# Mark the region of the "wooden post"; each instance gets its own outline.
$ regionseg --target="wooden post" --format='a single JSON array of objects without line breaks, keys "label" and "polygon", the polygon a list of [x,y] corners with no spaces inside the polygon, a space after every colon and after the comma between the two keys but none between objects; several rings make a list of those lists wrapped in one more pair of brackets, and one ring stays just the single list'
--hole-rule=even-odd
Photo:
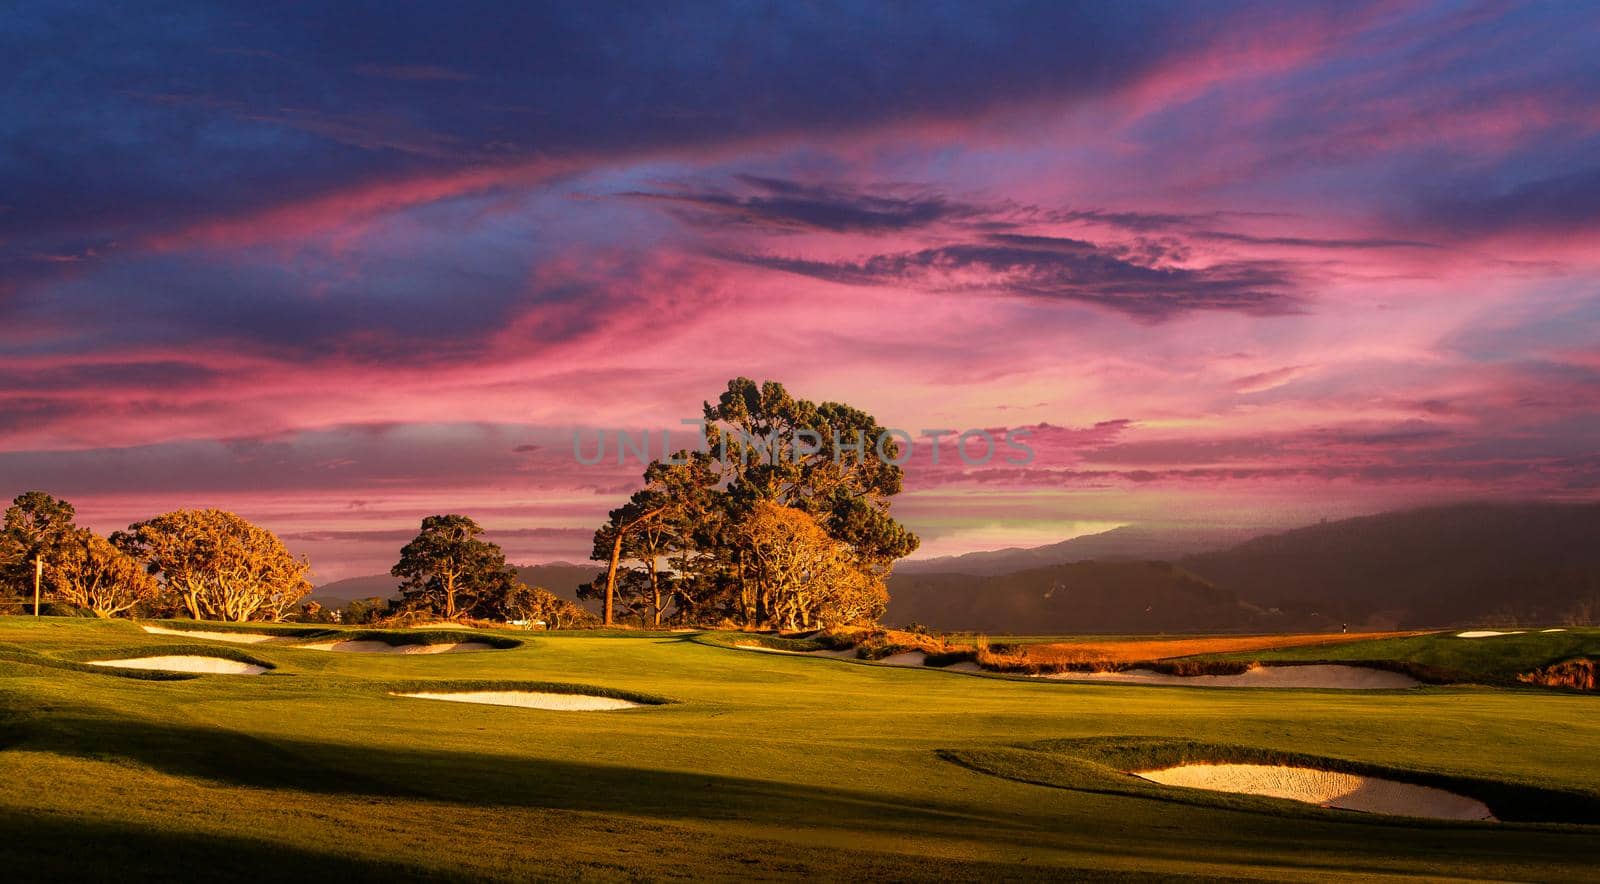
[{"label": "wooden post", "polygon": [[43,565],[41,557],[36,557],[35,562],[34,597],[34,617],[40,616],[40,586],[42,578],[42,571]]}]

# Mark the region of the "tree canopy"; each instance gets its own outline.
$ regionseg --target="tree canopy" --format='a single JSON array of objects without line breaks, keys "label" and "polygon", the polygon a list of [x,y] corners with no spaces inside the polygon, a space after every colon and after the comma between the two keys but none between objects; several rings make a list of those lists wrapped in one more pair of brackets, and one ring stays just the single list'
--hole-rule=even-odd
[{"label": "tree canopy", "polygon": [[[673,617],[685,620],[730,619],[747,626],[869,621],[882,613],[882,582],[896,560],[916,550],[918,539],[890,516],[890,498],[902,489],[901,446],[870,414],[841,403],[814,403],[791,396],[781,384],[736,378],[714,403],[703,403],[704,448],[677,452],[645,469],[644,485],[595,532],[593,558],[606,563],[606,570],[582,591],[586,596],[604,599],[605,622],[612,623],[619,610],[653,626]],[[848,589],[823,592],[812,577],[815,573]]]},{"label": "tree canopy", "polygon": [[192,618],[231,621],[282,620],[312,588],[305,578],[310,563],[291,555],[277,536],[233,513],[215,509],[179,510],[131,525],[128,531],[113,535],[112,541],[136,559],[145,562],[149,573],[159,576],[165,589],[179,598],[183,608]]},{"label": "tree canopy", "polygon": [[42,491],[29,491],[18,495],[5,512],[3,526],[0,530],[0,582],[19,595],[24,595],[30,590],[38,565],[42,564],[47,571],[59,557],[63,546],[77,530],[74,524],[75,510],[71,504]]},{"label": "tree canopy", "polygon": [[422,521],[419,534],[402,549],[400,560],[391,570],[392,575],[401,579],[400,589],[404,606],[414,610],[426,610],[452,621],[470,615],[491,616],[497,613],[514,578],[508,571],[503,551],[496,545],[481,539],[483,529],[472,519],[463,514],[430,515]]},{"label": "tree canopy", "polygon": [[77,529],[60,546],[59,557],[51,572],[52,598],[91,612],[97,617],[106,618],[128,611],[138,605],[155,600],[160,592],[160,586],[141,564],[100,536],[86,529]]}]

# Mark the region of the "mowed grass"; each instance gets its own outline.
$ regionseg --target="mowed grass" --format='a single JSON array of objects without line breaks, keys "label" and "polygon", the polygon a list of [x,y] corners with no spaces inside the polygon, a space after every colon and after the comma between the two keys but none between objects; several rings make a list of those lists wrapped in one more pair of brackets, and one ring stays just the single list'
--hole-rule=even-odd
[{"label": "mowed grass", "polygon": [[[28,651],[0,656],[0,864],[9,880],[183,878],[630,878],[1002,879],[1191,876],[1291,880],[1419,875],[1535,880],[1588,879],[1600,859],[1600,827],[1387,820],[1263,800],[1233,807],[1175,793],[1134,794],[1022,782],[946,761],[953,754],[1082,738],[1165,737],[1327,757],[1400,769],[1600,795],[1600,697],[1550,690],[1442,686],[1392,692],[1241,690],[1048,683],[725,649],[671,634],[510,634],[524,643],[512,649],[434,656],[357,655],[256,644],[247,652],[277,666],[269,674],[150,681],[29,662],[29,655],[78,660],[91,650],[194,648],[195,639],[145,634],[132,623],[0,617],[0,646]],[[428,683],[550,682],[665,698],[673,703],[614,712],[554,712],[397,698],[389,690]]]}]

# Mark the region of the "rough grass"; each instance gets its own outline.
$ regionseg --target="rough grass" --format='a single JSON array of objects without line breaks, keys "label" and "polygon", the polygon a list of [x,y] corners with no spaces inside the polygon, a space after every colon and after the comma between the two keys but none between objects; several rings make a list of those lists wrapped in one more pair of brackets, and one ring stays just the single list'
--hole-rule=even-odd
[{"label": "rough grass", "polygon": [[37,652],[23,646],[0,644],[0,659],[28,665],[154,681],[182,680],[200,677],[200,673],[169,672],[88,665],[90,661],[113,660],[160,656],[199,656],[226,659],[260,666],[271,672],[277,665],[236,648],[209,643],[205,644],[148,644],[119,647],[105,647],[88,650],[63,649],[53,652]]},{"label": "rough grass", "polygon": [[257,635],[264,634],[294,639],[294,645],[330,641],[377,641],[394,646],[444,644],[470,641],[488,644],[498,649],[507,649],[522,646],[523,640],[467,627],[427,629],[389,629],[339,626],[254,623],[216,623],[208,621],[164,620],[149,623],[164,628],[184,631],[227,632]]},{"label": "rough grass", "polygon": [[[250,645],[248,653],[277,665],[276,677],[145,681],[0,659],[0,865],[11,879],[139,880],[226,877],[231,880],[608,879],[1031,880],[1207,878],[1321,880],[1402,876],[1587,881],[1600,860],[1600,827],[1541,824],[1413,824],[1269,805],[1229,806],[1100,788],[1047,788],[952,765],[937,750],[1024,752],[1015,747],[1059,740],[1157,738],[1328,758],[1418,773],[1585,794],[1600,790],[1594,696],[1542,689],[1427,687],[1408,692],[1240,691],[1053,683],[730,651],[687,635],[547,633],[505,652],[449,655],[317,654],[277,645]],[[678,700],[637,714],[562,717],[493,706],[396,701],[387,689],[417,682],[458,685],[556,683]],[[0,644],[58,660],[70,652],[193,645],[181,637],[149,636],[130,623],[0,617]],[[1068,753],[1031,752],[1033,762],[1083,766],[1101,763]]]},{"label": "rough grass", "polygon": [[469,632],[458,629],[430,629],[390,630],[357,628],[345,630],[326,630],[306,638],[310,642],[334,640],[341,641],[377,641],[393,646],[448,644],[464,642],[474,642],[487,644],[496,649],[507,649],[521,647],[523,640],[475,631]]},{"label": "rough grass", "polygon": [[[732,632],[712,631],[696,634],[692,640],[709,646],[734,648],[742,646],[754,646],[790,652],[803,653],[820,650],[833,649],[833,645],[826,643],[820,636],[792,637],[773,634],[750,632]],[[854,647],[852,643],[844,647]]]},{"label": "rough grass", "polygon": [[1584,691],[1596,691],[1597,663],[1584,657],[1539,668],[1531,672],[1520,674],[1517,679],[1525,683],[1553,687],[1561,687]]},{"label": "rough grass", "polygon": [[980,652],[969,646],[951,644],[939,637],[924,634],[874,628],[846,628],[807,633],[791,636],[751,632],[709,632],[701,634],[701,643],[719,646],[758,646],[776,650],[805,653],[823,650],[855,650],[857,659],[873,663],[901,653],[920,652],[926,656],[926,666],[943,667],[959,662],[977,660]]},{"label": "rough grass", "polygon": [[[166,672],[155,670],[122,669],[114,667],[97,667],[73,660],[36,652],[26,647],[8,644],[0,644],[0,661],[26,666],[62,669],[72,671],[155,681],[192,679],[200,676],[193,673]],[[99,659],[98,653],[86,659]]]},{"label": "rough grass", "polygon": [[1320,633],[1255,636],[1224,636],[1039,643],[1015,645],[1011,653],[1018,662],[1044,667],[1057,666],[1076,668],[1087,666],[1149,662],[1201,655],[1252,652],[1297,647],[1330,645],[1415,634],[1411,633],[1382,633],[1330,634]]},{"label": "rough grass", "polygon": [[331,628],[319,625],[252,622],[244,623],[201,621],[181,619],[141,621],[141,624],[182,631],[226,632],[253,635],[270,635],[278,637],[309,638],[329,633]]},{"label": "rough grass", "polygon": [[[160,644],[150,643],[116,648],[98,648],[91,650],[63,650],[51,655],[66,661],[81,662],[161,656],[199,656],[226,659],[260,666],[270,671],[277,668],[277,664],[247,652],[241,648],[213,643],[177,644],[166,643]],[[90,667],[97,671],[115,667]]]}]

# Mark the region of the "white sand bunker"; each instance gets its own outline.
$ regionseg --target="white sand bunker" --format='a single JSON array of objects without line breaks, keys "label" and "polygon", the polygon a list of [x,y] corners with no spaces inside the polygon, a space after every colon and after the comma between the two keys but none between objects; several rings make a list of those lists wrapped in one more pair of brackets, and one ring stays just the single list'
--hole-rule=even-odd
[{"label": "white sand bunker", "polygon": [[1040,677],[1061,680],[1209,687],[1297,688],[1359,690],[1398,689],[1416,687],[1421,683],[1406,674],[1366,667],[1326,664],[1318,665],[1254,667],[1241,674],[1180,676],[1142,669],[1113,672],[1069,672],[1051,673]]},{"label": "white sand bunker", "polygon": [[1471,639],[1524,634],[1523,630],[1511,631],[1475,630],[1457,633],[1455,637],[1462,638]]},{"label": "white sand bunker", "polygon": [[1455,820],[1495,820],[1488,807],[1476,799],[1439,789],[1372,777],[1301,767],[1247,764],[1191,764],[1158,770],[1134,772],[1136,776],[1165,785],[1282,798],[1334,808],[1375,813]]},{"label": "white sand bunker", "polygon": [[1564,628],[1549,628],[1541,630],[1542,633],[1550,633],[1563,632],[1568,631]]},{"label": "white sand bunker", "polygon": [[120,668],[213,674],[258,675],[266,671],[266,667],[229,659],[192,655],[173,655],[98,661],[89,661],[89,665]]},{"label": "white sand bunker", "polygon": [[256,644],[270,642],[281,642],[293,640],[289,637],[256,633],[236,632],[227,632],[175,629],[148,625],[140,627],[148,633],[244,644]]},{"label": "white sand bunker", "polygon": [[592,695],[525,691],[476,691],[443,693],[423,692],[393,694],[402,697],[561,711],[607,711],[643,706],[647,704],[616,698]]},{"label": "white sand bunker", "polygon": [[894,666],[914,666],[919,667],[925,665],[926,657],[925,653],[920,651],[910,651],[896,654],[873,661],[880,664]]},{"label": "white sand bunker", "polygon": [[392,645],[381,641],[369,640],[346,640],[342,641],[330,641],[298,645],[296,648],[325,651],[363,653],[404,654],[408,655],[450,653],[489,650],[494,650],[493,646],[484,642],[470,641],[449,643]]}]

